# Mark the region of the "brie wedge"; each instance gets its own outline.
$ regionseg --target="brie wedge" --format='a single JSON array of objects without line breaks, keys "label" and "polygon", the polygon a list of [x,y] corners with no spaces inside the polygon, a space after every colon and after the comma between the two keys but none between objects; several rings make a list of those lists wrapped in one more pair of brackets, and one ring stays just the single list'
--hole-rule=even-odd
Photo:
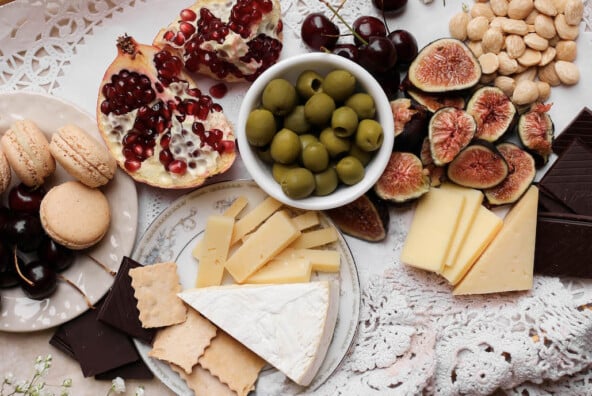
[{"label": "brie wedge", "polygon": [[339,290],[337,282],[325,281],[269,285],[229,285],[192,289],[177,294],[181,299],[249,349],[258,355],[299,385],[305,386],[311,383],[325,358],[334,330],[339,306]]}]

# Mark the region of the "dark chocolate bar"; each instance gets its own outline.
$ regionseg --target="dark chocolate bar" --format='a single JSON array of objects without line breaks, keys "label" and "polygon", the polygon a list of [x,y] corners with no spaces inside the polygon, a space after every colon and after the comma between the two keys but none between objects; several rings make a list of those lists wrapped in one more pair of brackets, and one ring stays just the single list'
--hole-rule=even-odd
[{"label": "dark chocolate bar", "polygon": [[573,213],[573,211],[568,207],[560,201],[556,199],[553,195],[545,191],[544,187],[539,185],[539,200],[538,204],[539,212],[567,213]]},{"label": "dark chocolate bar", "polygon": [[139,339],[146,343],[150,344],[155,334],[156,330],[143,328],[139,319],[139,312],[137,306],[137,300],[134,296],[134,290],[131,284],[131,278],[128,273],[130,269],[142,266],[141,264],[128,257],[124,257],[122,261],[110,291],[107,295],[104,302],[99,310],[98,315],[99,320],[118,329],[132,337]]},{"label": "dark chocolate bar", "polygon": [[132,379],[142,380],[145,379],[151,379],[155,376],[146,365],[142,359],[139,360],[106,372],[95,375],[95,379],[100,380],[112,380],[118,377],[124,378],[125,380]]},{"label": "dark chocolate bar", "polygon": [[552,146],[554,152],[559,155],[564,152],[574,139],[579,138],[587,146],[592,147],[592,111],[585,106],[576,117],[554,140]]}]

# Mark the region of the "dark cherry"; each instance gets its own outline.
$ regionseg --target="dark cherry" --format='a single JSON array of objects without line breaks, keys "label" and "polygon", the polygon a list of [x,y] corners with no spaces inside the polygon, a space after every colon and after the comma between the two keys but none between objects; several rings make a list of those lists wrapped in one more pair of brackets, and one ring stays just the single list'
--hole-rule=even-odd
[{"label": "dark cherry", "polygon": [[[13,251],[9,246],[2,242],[0,242],[0,288],[7,288],[15,286],[19,284],[18,276],[16,272],[14,261],[14,255]],[[18,261],[22,263],[22,259],[18,256]]]},{"label": "dark cherry", "polygon": [[6,234],[6,228],[8,224],[9,220],[11,216],[11,211],[6,206],[2,205],[0,205],[0,237],[4,238]]},{"label": "dark cherry", "polygon": [[373,0],[374,6],[380,10],[391,13],[395,13],[402,12],[406,6],[408,0]]},{"label": "dark cherry", "polygon": [[389,100],[397,99],[400,85],[400,74],[397,68],[391,68],[385,72],[379,73],[374,74],[374,76],[381,86]]},{"label": "dark cherry", "polygon": [[[375,17],[371,16],[360,16],[353,22],[352,27],[355,33],[362,37],[363,40],[368,41],[371,36],[387,36],[387,30],[383,21]],[[362,44],[359,38],[354,34],[354,43],[358,46]]]},{"label": "dark cherry", "polygon": [[397,56],[399,64],[409,64],[414,60],[418,53],[418,45],[416,39],[408,30],[398,29],[389,33],[388,38],[392,41],[395,46],[397,52]]},{"label": "dark cherry", "polygon": [[46,235],[43,229],[38,215],[17,212],[13,214],[7,223],[6,230],[6,238],[11,244],[16,245],[19,250],[26,253],[35,251],[40,245]]},{"label": "dark cherry", "polygon": [[352,44],[337,44],[333,50],[332,52],[335,54],[339,55],[355,62],[359,61],[358,60],[358,47]]},{"label": "dark cherry", "polygon": [[397,61],[397,55],[395,47],[392,41],[386,37],[382,36],[371,36],[368,40],[368,44],[360,46],[358,52],[359,54],[358,63],[372,74],[385,72],[394,67]]},{"label": "dark cherry", "polygon": [[38,258],[49,265],[55,272],[61,272],[67,269],[74,263],[75,257],[74,251],[66,247],[55,242],[51,238],[47,237],[43,241],[37,250]]},{"label": "dark cherry", "polygon": [[318,51],[325,49],[332,50],[335,46],[339,37],[340,33],[338,26],[322,13],[312,13],[307,15],[301,26],[301,39],[312,49]]},{"label": "dark cherry", "polygon": [[40,207],[41,201],[46,193],[45,189],[41,186],[37,187],[29,187],[22,183],[21,183],[10,189],[8,197],[9,208],[14,211],[32,213],[38,213]]},{"label": "dark cherry", "polygon": [[50,268],[48,264],[38,260],[34,260],[24,265],[20,266],[20,273],[22,276],[19,280],[21,287],[26,295],[30,298],[40,300],[48,297],[53,294],[57,287],[57,280],[56,273]]}]

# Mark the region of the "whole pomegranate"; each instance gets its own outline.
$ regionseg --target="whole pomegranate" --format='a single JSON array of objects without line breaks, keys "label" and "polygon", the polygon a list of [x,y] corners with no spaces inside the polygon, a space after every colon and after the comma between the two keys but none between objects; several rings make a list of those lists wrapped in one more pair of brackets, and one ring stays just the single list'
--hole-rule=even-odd
[{"label": "whole pomegranate", "polygon": [[186,188],[199,186],[210,176],[226,171],[236,159],[235,137],[231,125],[223,113],[220,105],[213,102],[211,97],[202,93],[183,71],[183,61],[168,50],[137,43],[132,37],[124,36],[117,40],[118,54],[107,70],[100,85],[97,106],[97,119],[100,132],[108,147],[120,166],[137,181],[164,188]]},{"label": "whole pomegranate", "polygon": [[237,81],[253,81],[265,70],[276,62],[282,49],[282,26],[280,4],[279,0],[213,0],[205,1],[199,0],[190,7],[182,10],[178,17],[168,27],[160,30],[152,43],[159,47],[168,47],[182,59],[187,70],[207,75],[213,78],[230,82]]}]

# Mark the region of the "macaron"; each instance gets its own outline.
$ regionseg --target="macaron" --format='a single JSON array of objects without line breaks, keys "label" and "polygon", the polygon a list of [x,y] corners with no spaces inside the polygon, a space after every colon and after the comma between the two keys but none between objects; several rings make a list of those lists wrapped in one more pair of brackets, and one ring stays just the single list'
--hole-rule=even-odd
[{"label": "macaron", "polygon": [[42,185],[45,179],[55,171],[56,163],[49,150],[49,143],[45,135],[34,122],[27,120],[19,120],[14,123],[9,130],[6,131],[0,140],[1,147],[11,167],[22,183],[31,187]]},{"label": "macaron", "polygon": [[55,242],[74,250],[80,250],[93,246],[103,238],[110,225],[110,208],[106,196],[98,189],[89,187],[77,181],[69,181],[51,188],[42,199],[40,209],[41,224],[46,232]]},{"label": "macaron", "polygon": [[0,193],[4,192],[9,186],[11,181],[12,175],[11,169],[7,159],[4,153],[0,149]]},{"label": "macaron", "polygon": [[115,173],[116,167],[116,161],[105,146],[76,125],[66,125],[53,134],[49,146],[50,151],[55,159],[69,174],[82,183],[92,188],[104,185],[112,179]]}]

